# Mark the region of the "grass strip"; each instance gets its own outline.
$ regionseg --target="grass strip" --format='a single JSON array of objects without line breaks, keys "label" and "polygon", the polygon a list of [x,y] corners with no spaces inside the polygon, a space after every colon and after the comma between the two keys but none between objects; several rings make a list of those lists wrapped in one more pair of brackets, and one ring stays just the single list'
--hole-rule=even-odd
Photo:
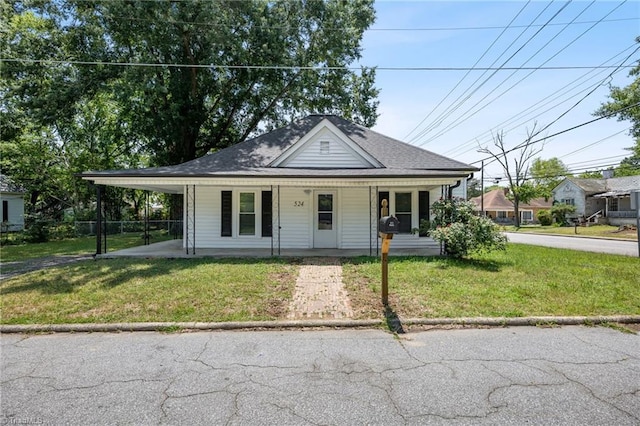
[{"label": "grass strip", "polygon": [[114,322],[141,322],[240,321],[273,320],[283,316],[293,292],[298,267],[277,259],[247,260],[239,259],[111,259],[94,261],[90,260],[67,266],[50,268],[22,275],[0,282],[0,304],[3,324],[12,324]]},{"label": "grass strip", "polygon": [[[437,257],[425,258],[389,258],[389,297],[391,309],[403,318],[562,316],[640,315],[640,259],[611,255],[515,244],[509,244],[506,251],[480,255],[464,260]],[[343,265],[343,279],[358,318],[369,318],[380,313],[381,267],[377,258],[355,258]]]}]

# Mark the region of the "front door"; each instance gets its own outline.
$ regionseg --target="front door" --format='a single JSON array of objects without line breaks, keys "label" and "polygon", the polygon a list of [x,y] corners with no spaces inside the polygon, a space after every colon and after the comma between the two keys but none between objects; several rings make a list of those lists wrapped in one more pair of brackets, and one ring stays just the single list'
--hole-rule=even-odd
[{"label": "front door", "polygon": [[318,191],[315,193],[314,224],[314,248],[337,248],[337,232],[336,209],[336,193],[329,191]]}]

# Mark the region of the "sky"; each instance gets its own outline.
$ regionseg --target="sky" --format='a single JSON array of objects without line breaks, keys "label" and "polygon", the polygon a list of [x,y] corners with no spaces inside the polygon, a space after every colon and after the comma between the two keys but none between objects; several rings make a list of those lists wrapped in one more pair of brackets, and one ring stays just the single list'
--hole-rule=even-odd
[{"label": "sky", "polygon": [[[624,149],[635,144],[628,132],[631,123],[613,118],[600,120],[553,137],[548,137],[596,118],[592,113],[608,100],[609,84],[623,88],[632,82],[629,72],[640,58],[640,44],[633,41],[640,35],[640,0],[593,1],[379,1],[375,3],[378,19],[363,37],[361,66],[377,66],[376,85],[380,90],[376,131],[460,161],[476,165],[488,155],[477,152],[480,146],[496,151],[492,136],[501,131],[506,148],[511,148],[523,142],[531,130],[547,127],[535,140],[547,138],[535,146],[544,148],[536,157],[546,159],[557,157],[571,170],[578,172],[617,163],[630,153]],[[502,167],[496,162],[485,165],[485,186],[500,178],[502,186],[506,184]],[[578,69],[533,69],[466,70],[480,67],[488,68],[587,67]],[[383,68],[467,68],[463,70],[387,70]]]}]

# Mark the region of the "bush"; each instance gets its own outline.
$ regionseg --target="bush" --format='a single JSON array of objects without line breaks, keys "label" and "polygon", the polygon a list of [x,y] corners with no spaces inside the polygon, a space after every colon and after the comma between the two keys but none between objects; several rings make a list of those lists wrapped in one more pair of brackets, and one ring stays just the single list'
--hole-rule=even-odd
[{"label": "bush", "polygon": [[23,235],[24,241],[30,243],[37,243],[48,242],[50,237],[49,226],[48,222],[41,220],[36,220],[24,229]]},{"label": "bush", "polygon": [[558,224],[563,225],[568,224],[567,216],[576,212],[576,207],[571,205],[565,204],[555,204],[550,211],[552,215]]},{"label": "bush", "polygon": [[549,226],[552,225],[553,221],[553,217],[550,210],[540,210],[537,215],[537,218],[541,225],[545,226]]},{"label": "bush", "polygon": [[432,208],[434,214],[429,235],[436,240],[444,244],[445,253],[453,257],[460,258],[475,252],[498,250],[504,250],[506,246],[506,237],[501,233],[499,227],[490,218],[474,215],[474,203],[455,198],[448,200],[441,199],[433,203]]}]

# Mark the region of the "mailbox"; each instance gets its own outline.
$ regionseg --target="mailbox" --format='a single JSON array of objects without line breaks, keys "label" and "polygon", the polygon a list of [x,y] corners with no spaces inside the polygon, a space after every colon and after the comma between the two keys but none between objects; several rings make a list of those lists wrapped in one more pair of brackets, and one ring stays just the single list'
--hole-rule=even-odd
[{"label": "mailbox", "polygon": [[385,216],[380,219],[379,224],[379,232],[389,234],[397,234],[399,230],[399,221],[396,217],[392,216]]}]

